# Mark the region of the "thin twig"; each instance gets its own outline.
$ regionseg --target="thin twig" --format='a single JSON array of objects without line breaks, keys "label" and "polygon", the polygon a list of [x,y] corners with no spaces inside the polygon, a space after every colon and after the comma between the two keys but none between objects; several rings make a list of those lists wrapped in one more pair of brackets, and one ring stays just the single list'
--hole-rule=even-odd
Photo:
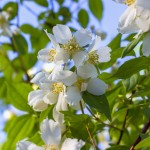
[{"label": "thin twig", "polygon": [[[134,149],[137,144],[142,140],[141,136],[139,135],[137,139],[136,139],[134,143],[131,147],[130,150],[136,150]],[[146,133],[147,129],[148,130],[150,126],[150,118],[148,121],[144,126],[141,133],[144,133],[142,134]]]},{"label": "thin twig", "polygon": [[[96,145],[95,141],[91,132],[88,124],[87,123],[86,128],[92,143],[95,150],[99,150],[98,149]],[[85,114],[84,111],[81,100],[80,102],[80,105],[82,113],[83,114]]]}]

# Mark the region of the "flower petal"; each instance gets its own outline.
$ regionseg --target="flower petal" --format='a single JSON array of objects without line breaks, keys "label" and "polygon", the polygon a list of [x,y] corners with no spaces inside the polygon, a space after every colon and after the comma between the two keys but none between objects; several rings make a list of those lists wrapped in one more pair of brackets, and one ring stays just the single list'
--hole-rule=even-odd
[{"label": "flower petal", "polygon": [[41,124],[40,128],[41,130],[41,137],[45,143],[45,144],[50,145],[55,144],[53,145],[58,145],[60,143],[61,137],[61,132],[60,128],[57,123],[52,120],[45,119]]},{"label": "flower petal", "polygon": [[87,59],[88,55],[87,52],[83,51],[78,51],[80,52],[75,53],[73,56],[74,65],[77,67],[82,66],[80,65],[84,65],[83,64]]},{"label": "flower petal", "polygon": [[48,105],[43,101],[43,96],[44,98],[45,94],[47,94],[48,91],[42,90],[37,90],[30,92],[28,96],[28,104],[33,107],[34,110],[37,111],[42,111],[46,109],[47,109]]},{"label": "flower petal", "polygon": [[106,90],[108,87],[103,81],[97,78],[93,78],[89,80],[87,90],[88,92],[94,95],[100,95],[104,94]]},{"label": "flower petal", "polygon": [[92,35],[91,34],[88,30],[85,29],[81,29],[77,31],[74,35],[76,39],[78,44],[82,47],[87,45],[91,43],[92,39]]},{"label": "flower petal", "polygon": [[62,49],[58,51],[55,56],[55,63],[58,64],[62,64],[67,62],[69,58],[69,55]]},{"label": "flower petal", "polygon": [[81,95],[80,91],[77,87],[71,86],[69,87],[68,87],[66,91],[65,98],[68,104],[72,106],[77,105],[82,98]]},{"label": "flower petal", "polygon": [[70,30],[67,26],[63,25],[57,25],[53,27],[53,32],[56,39],[58,43],[63,44],[67,43],[72,37],[72,34]]},{"label": "flower petal", "polygon": [[80,150],[85,144],[86,143],[81,140],[78,141],[78,139],[74,139],[68,138],[63,142],[61,150]]},{"label": "flower petal", "polygon": [[149,0],[136,0],[136,4],[139,6],[144,7],[146,9],[150,9],[150,4]]},{"label": "flower petal", "polygon": [[91,78],[96,77],[97,77],[98,73],[97,75],[97,71],[95,67],[95,66],[89,63],[87,63],[83,65],[79,67],[78,66],[77,73],[78,75],[84,79],[90,78],[91,76]]},{"label": "flower petal", "polygon": [[58,99],[58,94],[55,94],[50,91],[43,97],[43,101],[47,104],[50,104],[51,105],[56,103]]},{"label": "flower petal", "polygon": [[143,43],[142,51],[144,56],[149,56],[150,54],[150,32],[148,32],[144,38]]},{"label": "flower petal", "polygon": [[99,57],[98,61],[101,62],[106,62],[110,61],[110,55],[111,49],[108,47],[103,47],[99,48],[96,52],[97,53]]}]

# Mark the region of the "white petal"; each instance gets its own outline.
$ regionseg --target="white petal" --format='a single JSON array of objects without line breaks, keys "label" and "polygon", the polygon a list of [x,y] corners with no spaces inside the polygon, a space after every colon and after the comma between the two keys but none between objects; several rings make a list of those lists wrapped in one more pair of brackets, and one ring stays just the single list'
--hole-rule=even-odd
[{"label": "white petal", "polygon": [[21,141],[17,143],[17,150],[43,150],[43,148],[35,145],[35,144],[28,141]]},{"label": "white petal", "polygon": [[72,34],[70,30],[67,26],[63,25],[57,25],[53,27],[53,32],[56,39],[58,43],[63,44],[67,43],[72,37]]},{"label": "white petal", "polygon": [[43,97],[43,101],[47,104],[50,104],[51,105],[56,103],[58,99],[58,94],[55,94],[50,91]]},{"label": "white petal", "polygon": [[96,66],[91,65],[93,64],[87,63],[82,66],[78,67],[77,72],[78,75],[84,79],[90,78],[91,76],[91,78],[96,77],[97,77],[98,73],[97,75],[97,71],[95,67]]},{"label": "white petal", "polygon": [[48,91],[40,90],[37,90],[30,92],[28,96],[28,104],[33,107],[34,110],[37,111],[42,111],[46,109],[47,109],[48,105],[43,101],[43,96],[44,98],[45,94],[47,94]]},{"label": "white petal", "polygon": [[74,66],[75,65],[77,67],[82,66],[80,65],[84,65],[83,64],[87,59],[88,55],[87,52],[83,51],[81,51],[76,53],[73,55]]},{"label": "white petal", "polygon": [[143,7],[147,9],[150,9],[150,1],[148,0],[136,0],[136,4],[139,6]]},{"label": "white petal", "polygon": [[47,35],[51,41],[54,47],[57,47],[58,45],[58,44],[55,37],[53,37],[55,36],[47,32],[47,28],[46,30],[44,30]]},{"label": "white petal", "polygon": [[74,139],[68,138],[63,142],[61,150],[80,150],[85,144],[86,143],[81,140],[78,141],[78,139]]},{"label": "white petal", "polygon": [[82,47],[87,45],[91,43],[92,41],[92,36],[90,32],[88,30],[84,29],[81,29],[77,31],[74,35],[76,39],[78,44]]},{"label": "white petal", "polygon": [[68,87],[66,93],[65,98],[68,104],[72,106],[75,105],[77,105],[82,98],[81,95],[80,91],[77,87],[71,86],[72,87]]},{"label": "white petal", "polygon": [[63,83],[67,86],[70,86],[77,81],[77,77],[76,73],[71,71],[65,70],[61,71],[60,71],[55,74],[54,80],[55,80],[59,81]]},{"label": "white petal", "polygon": [[104,94],[106,90],[108,87],[103,81],[97,78],[93,78],[89,80],[87,90],[88,92],[94,95],[98,95],[96,96]]},{"label": "white petal", "polygon": [[110,55],[111,49],[108,47],[103,47],[99,48],[96,52],[98,54],[99,58],[99,60],[97,61],[102,62],[106,62],[110,61]]},{"label": "white petal", "polygon": [[57,123],[52,120],[45,119],[41,124],[40,128],[41,130],[41,137],[45,143],[45,144],[50,145],[55,144],[53,145],[58,145],[60,143],[61,137],[61,132],[60,128]]},{"label": "white petal", "polygon": [[45,77],[45,73],[43,72],[38,72],[30,82],[38,85],[41,83],[39,81],[43,78]]},{"label": "white petal", "polygon": [[101,37],[100,36],[96,36],[94,40],[90,46],[89,45],[88,52],[90,52],[92,50],[97,50],[99,47],[99,45],[101,41]]},{"label": "white petal", "polygon": [[69,58],[69,56],[62,48],[60,52],[59,50],[55,56],[55,63],[63,64],[67,62]]},{"label": "white petal", "polygon": [[126,0],[112,0],[118,3],[125,3]]},{"label": "white petal", "polygon": [[149,56],[150,54],[150,32],[148,32],[144,38],[143,43],[142,51],[144,56]]}]

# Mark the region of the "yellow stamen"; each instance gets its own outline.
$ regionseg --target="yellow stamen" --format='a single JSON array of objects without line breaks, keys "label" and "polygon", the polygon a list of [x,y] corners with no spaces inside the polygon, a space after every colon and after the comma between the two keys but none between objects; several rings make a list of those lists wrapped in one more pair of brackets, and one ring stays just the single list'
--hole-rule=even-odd
[{"label": "yellow stamen", "polygon": [[60,94],[58,93],[63,92],[63,83],[59,82],[55,83],[53,83],[52,86],[52,90],[53,88],[52,92],[55,94]]},{"label": "yellow stamen", "polygon": [[82,49],[79,45],[74,37],[70,40],[69,40],[67,44],[62,45],[62,48],[71,56],[76,52],[81,50]]},{"label": "yellow stamen", "polygon": [[126,4],[129,6],[133,4],[135,1],[136,0],[126,0],[125,3]]},{"label": "yellow stamen", "polygon": [[56,145],[44,145],[44,150],[57,150],[55,146]]},{"label": "yellow stamen", "polygon": [[49,56],[48,60],[50,61],[54,61],[56,59],[54,58],[56,54],[56,50],[55,49],[51,49],[48,54]]},{"label": "yellow stamen", "polygon": [[95,65],[96,64],[100,61],[98,61],[99,57],[98,54],[95,53],[95,51],[91,52],[87,55],[89,56],[88,62]]}]

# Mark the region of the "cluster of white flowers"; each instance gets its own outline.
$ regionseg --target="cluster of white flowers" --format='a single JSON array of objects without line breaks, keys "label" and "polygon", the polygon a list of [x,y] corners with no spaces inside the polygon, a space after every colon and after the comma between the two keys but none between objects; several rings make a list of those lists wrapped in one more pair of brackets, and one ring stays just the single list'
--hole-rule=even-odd
[{"label": "cluster of white flowers", "polygon": [[3,35],[11,37],[12,35],[12,33],[9,26],[9,19],[8,21],[9,17],[9,14],[7,12],[3,11],[1,12],[0,13],[0,34]]},{"label": "cluster of white flowers", "polygon": [[67,138],[64,140],[61,135],[61,130],[58,124],[52,120],[45,119],[41,124],[40,128],[41,130],[41,137],[45,144],[45,145],[41,147],[42,146],[37,146],[37,145],[31,142],[25,140],[21,141],[17,144],[17,150],[80,150],[81,148],[85,143],[81,140],[75,139]]},{"label": "cluster of white flowers", "polygon": [[[82,94],[85,90],[94,95],[101,95],[105,93],[107,86],[103,81],[98,78],[99,70],[97,70],[96,66],[100,62],[106,62],[110,60],[110,53],[111,49],[108,47],[99,47],[101,37],[92,35],[89,31],[85,29],[81,29],[73,34],[73,35],[68,27],[64,25],[57,25],[53,27],[53,35],[45,31],[52,43],[52,48],[48,48],[40,50],[38,54],[38,59],[49,63],[54,62],[55,66],[52,72],[40,72],[30,81],[35,84],[40,88],[29,93],[28,100],[29,105],[32,106],[35,111],[43,111],[47,109],[49,105],[55,105],[53,109],[53,118],[55,122],[51,120],[49,121],[45,119],[41,126],[42,137],[47,147],[51,150],[59,150],[57,149],[66,150],[78,150],[84,145],[82,141],[77,142],[77,139],[66,139],[60,149],[58,145],[60,142],[61,132],[65,131],[64,119],[64,115],[59,111],[66,111],[70,107],[77,110],[80,110],[80,104],[85,105],[82,99]],[[36,145],[26,141],[19,143],[20,150],[27,150],[22,147],[36,147],[36,150],[38,149]],[[71,60],[73,66],[69,71],[66,66]],[[38,147],[42,150],[43,148]]]},{"label": "cluster of white flowers", "polygon": [[123,33],[128,33],[137,32],[138,30],[138,34],[145,33],[143,32],[148,32],[146,36],[144,38],[142,51],[143,53],[143,55],[148,56],[150,55],[150,48],[149,44],[150,38],[150,1],[148,0],[114,0],[121,3],[124,3],[128,5],[128,7],[121,17],[120,16],[119,25],[119,32]]}]

